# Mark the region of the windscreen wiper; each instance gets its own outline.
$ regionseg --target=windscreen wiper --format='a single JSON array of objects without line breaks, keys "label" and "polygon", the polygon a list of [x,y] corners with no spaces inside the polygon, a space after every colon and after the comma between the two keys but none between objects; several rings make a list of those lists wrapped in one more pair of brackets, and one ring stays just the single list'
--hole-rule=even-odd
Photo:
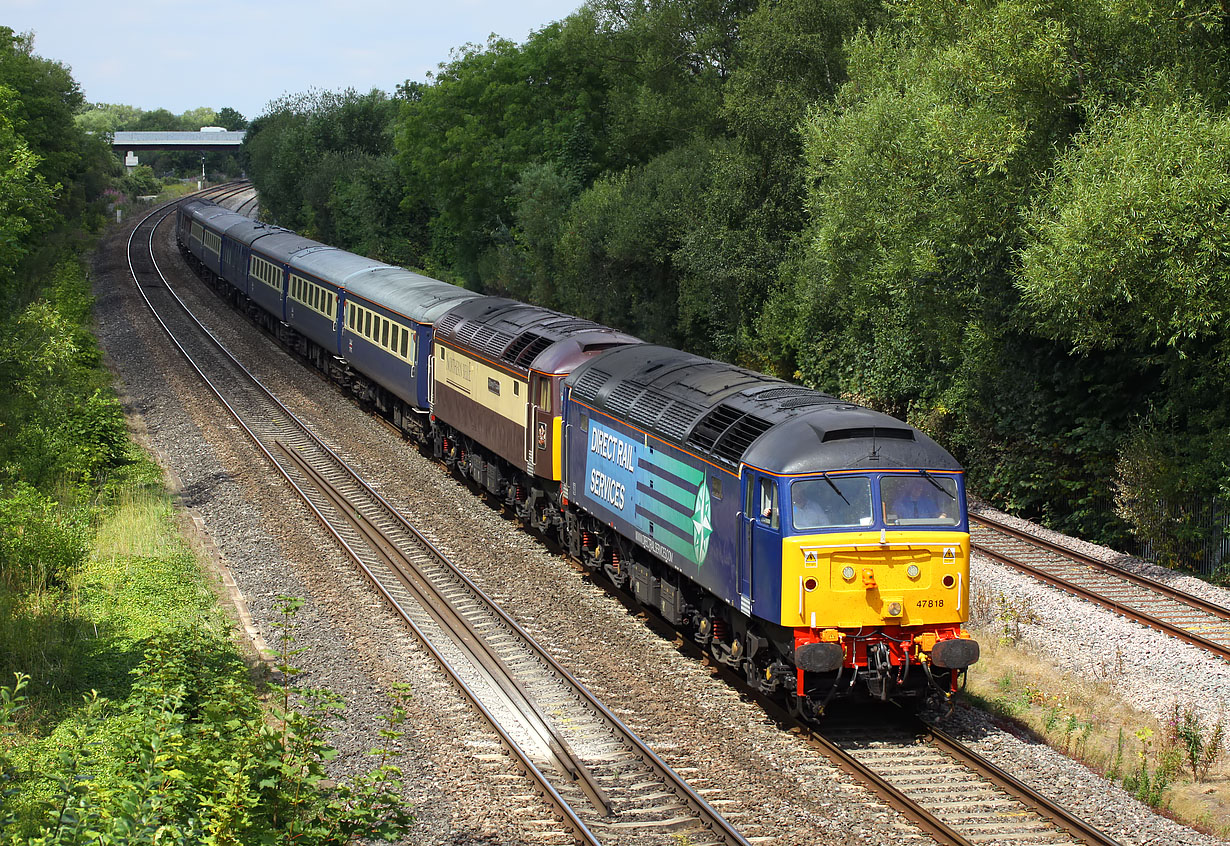
[{"label": "windscreen wiper", "polygon": [[850,501],[848,500],[836,485],[828,476],[826,472],[822,472],[822,477],[847,505],[851,505]]},{"label": "windscreen wiper", "polygon": [[925,478],[937,489],[941,491],[955,501],[956,501],[956,497],[943,486],[924,469],[920,469],[919,473]]}]

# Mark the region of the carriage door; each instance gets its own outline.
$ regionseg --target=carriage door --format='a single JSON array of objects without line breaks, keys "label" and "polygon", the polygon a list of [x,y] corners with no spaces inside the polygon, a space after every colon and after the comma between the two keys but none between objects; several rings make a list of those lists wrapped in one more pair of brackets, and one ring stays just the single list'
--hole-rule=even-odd
[{"label": "carriage door", "polygon": [[780,555],[780,519],[777,484],[774,478],[751,471],[746,478],[742,526],[742,540],[740,551],[737,584],[741,609],[746,615],[751,613],[751,590],[754,564],[758,560],[765,564],[775,561],[774,550]]}]

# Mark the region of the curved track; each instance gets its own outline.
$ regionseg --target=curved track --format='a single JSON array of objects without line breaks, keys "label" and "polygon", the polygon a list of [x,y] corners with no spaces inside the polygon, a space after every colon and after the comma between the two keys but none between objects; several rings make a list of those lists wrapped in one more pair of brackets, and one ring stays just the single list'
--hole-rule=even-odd
[{"label": "curved track", "polygon": [[1122,615],[1196,645],[1230,661],[1230,610],[1146,577],[1128,572],[981,515],[970,515],[971,548],[982,554],[1059,588],[1108,608]]},{"label": "curved track", "polygon": [[155,211],[137,226],[129,242],[129,267],[144,300],[168,336],[259,449],[401,618],[412,628],[456,686],[481,713],[560,818],[560,829],[579,842],[616,844],[679,839],[694,844],[747,844],[738,832],[516,624],[252,376],[194,319],[163,277],[152,254],[153,232],[175,207]]}]

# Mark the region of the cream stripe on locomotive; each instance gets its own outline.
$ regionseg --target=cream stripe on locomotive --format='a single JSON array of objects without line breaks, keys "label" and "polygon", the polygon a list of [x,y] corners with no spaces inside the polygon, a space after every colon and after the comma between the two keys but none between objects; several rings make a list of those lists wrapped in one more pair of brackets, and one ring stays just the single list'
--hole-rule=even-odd
[{"label": "cream stripe on locomotive", "polygon": [[282,272],[277,266],[257,255],[253,254],[251,258],[251,264],[250,275],[281,294],[283,283]]},{"label": "cream stripe on locomotive", "polygon": [[491,410],[525,428],[527,415],[528,382],[499,369],[492,367],[483,361],[439,344],[434,344],[435,359],[434,378],[436,382],[458,391]]},{"label": "cream stripe on locomotive", "polygon": [[413,331],[408,330],[378,313],[357,304],[352,301],[346,301],[346,325],[348,329],[400,359],[412,364],[416,364],[417,350]]}]

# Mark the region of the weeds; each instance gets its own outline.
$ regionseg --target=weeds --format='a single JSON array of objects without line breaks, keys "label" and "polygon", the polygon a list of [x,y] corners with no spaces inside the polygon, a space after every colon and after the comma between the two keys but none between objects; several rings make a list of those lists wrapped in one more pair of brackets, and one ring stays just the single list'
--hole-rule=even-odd
[{"label": "weeds", "polygon": [[[20,768],[11,763],[7,745],[0,747],[0,843],[63,846],[127,844],[204,844],[240,846],[280,842],[333,846],[365,840],[391,841],[403,835],[412,818],[401,799],[400,774],[387,748],[373,750],[378,764],[370,774],[333,783],[326,777],[325,764],[337,755],[325,740],[342,702],[327,691],[296,689],[292,630],[300,601],[282,598],[279,707],[265,715],[246,680],[246,669],[222,635],[195,630],[171,632],[155,639],[134,671],[130,696],[120,703],[89,693],[75,716],[52,740],[50,758]],[[23,702],[24,677],[14,687],[0,688],[0,730],[7,730]],[[380,733],[386,747],[399,737],[406,693],[399,690],[397,703]]]},{"label": "weeds", "polygon": [[1034,607],[1032,598],[1028,596],[1012,597],[1000,594],[994,602],[995,616],[1000,622],[1001,629],[999,639],[1001,644],[1008,645],[1019,643],[1027,626],[1036,625],[1041,621],[1041,617]]},{"label": "weeds", "polygon": [[1194,781],[1201,784],[1207,780],[1210,771],[1223,754],[1226,737],[1224,715],[1220,715],[1212,728],[1206,728],[1200,714],[1191,705],[1181,708],[1176,700],[1165,724],[1166,735],[1169,745],[1177,749],[1192,775]]}]

